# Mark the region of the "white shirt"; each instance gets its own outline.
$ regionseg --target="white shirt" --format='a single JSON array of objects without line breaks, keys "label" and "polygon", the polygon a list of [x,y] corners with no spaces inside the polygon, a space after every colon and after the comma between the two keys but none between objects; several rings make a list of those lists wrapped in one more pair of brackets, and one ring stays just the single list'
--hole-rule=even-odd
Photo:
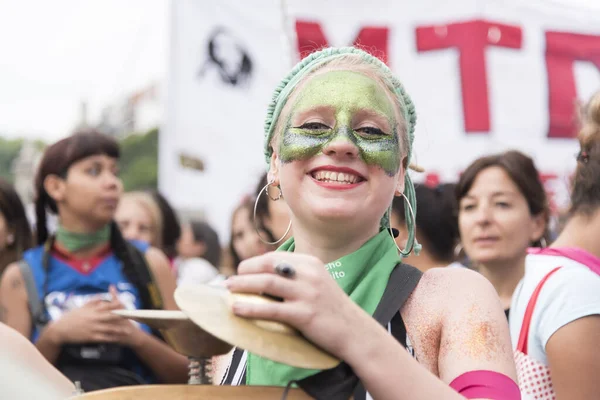
[{"label": "white shirt", "polygon": [[527,254],[524,277],[517,287],[513,295],[509,318],[510,332],[513,349],[516,349],[525,313],[529,300],[538,284],[550,271],[557,267],[562,267],[548,279],[541,290],[532,315],[527,347],[530,356],[548,366],[545,348],[548,341],[552,335],[562,327],[573,321],[586,316],[600,314],[600,275],[592,269],[600,272],[600,259],[580,250],[576,250],[581,257],[571,254],[567,257],[558,255],[547,255],[553,248],[541,250],[547,254]]},{"label": "white shirt", "polygon": [[189,259],[178,261],[177,266],[177,275],[178,273],[177,285],[188,284],[206,284],[218,277],[219,271],[208,261],[202,258],[193,258]]}]

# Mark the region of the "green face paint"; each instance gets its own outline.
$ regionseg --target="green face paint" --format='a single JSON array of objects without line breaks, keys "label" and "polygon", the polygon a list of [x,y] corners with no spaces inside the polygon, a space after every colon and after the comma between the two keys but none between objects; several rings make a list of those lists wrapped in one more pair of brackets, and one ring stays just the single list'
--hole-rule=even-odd
[{"label": "green face paint", "polygon": [[[349,71],[331,71],[311,79],[304,87],[293,107],[286,125],[279,148],[279,157],[284,162],[308,159],[318,154],[329,144],[338,140],[348,140],[358,148],[360,157],[366,164],[379,166],[391,177],[399,171],[401,163],[401,156],[393,106],[384,92],[376,82],[362,74]],[[384,132],[372,124],[359,124],[353,128],[353,119],[359,112],[369,112],[386,121],[392,132]],[[310,118],[294,126],[294,116],[308,112],[315,116],[334,114],[334,126],[328,126],[322,122],[322,118]],[[312,113],[317,107],[321,110],[328,109],[333,111],[319,111]]]}]

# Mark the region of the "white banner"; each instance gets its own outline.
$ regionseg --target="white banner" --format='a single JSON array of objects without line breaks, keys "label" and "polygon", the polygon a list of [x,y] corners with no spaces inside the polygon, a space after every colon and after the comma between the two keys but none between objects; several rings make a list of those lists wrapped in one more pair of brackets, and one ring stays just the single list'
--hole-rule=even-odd
[{"label": "white banner", "polygon": [[513,148],[526,152],[534,158],[556,206],[567,202],[568,178],[575,165],[576,101],[586,101],[600,86],[600,15],[584,8],[572,9],[545,1],[458,0],[446,3],[435,0],[408,2],[385,0],[364,1],[270,0],[208,2],[197,0],[172,1],[170,69],[168,77],[166,122],[160,137],[159,160],[159,186],[178,209],[200,209],[218,230],[224,243],[228,240],[231,212],[243,195],[253,191],[266,166],[263,157],[263,122],[270,97],[275,86],[301,56],[327,45],[340,46],[359,44],[388,63],[404,83],[416,105],[418,117],[415,146],[415,161],[426,169],[426,173],[414,175],[415,181],[455,181],[461,171],[478,156]]}]

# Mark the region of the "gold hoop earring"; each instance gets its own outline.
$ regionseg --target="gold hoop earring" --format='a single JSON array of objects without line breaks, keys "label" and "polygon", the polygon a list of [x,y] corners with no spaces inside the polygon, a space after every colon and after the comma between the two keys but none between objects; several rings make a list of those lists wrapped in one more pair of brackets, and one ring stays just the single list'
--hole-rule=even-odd
[{"label": "gold hoop earring", "polygon": [[281,189],[277,188],[280,190],[279,195],[276,199],[271,198],[268,193],[268,188],[273,182],[271,181],[264,186],[258,194],[255,201],[253,213],[253,220],[254,228],[260,240],[264,243],[270,245],[275,245],[282,241],[286,237],[290,231],[292,223],[291,218],[288,226],[286,231],[282,237],[276,241],[272,242],[266,240],[261,236],[259,228],[257,222],[257,208],[259,199],[263,192],[267,191],[267,195],[271,200],[275,201],[279,200],[282,196]]},{"label": "gold hoop earring", "polygon": [[[416,226],[416,220],[414,212],[412,207],[408,199],[404,193],[401,193],[401,195],[404,199],[404,203],[407,205],[413,222],[413,226],[417,227]],[[407,257],[411,253],[414,248],[416,242],[416,238],[413,238],[410,249],[406,252],[406,248],[401,250],[394,239],[394,242],[398,250],[402,256]],[[394,236],[393,231],[391,225],[391,221],[389,217],[388,225],[389,224],[388,229],[393,238]],[[409,223],[406,223],[407,228]]]}]

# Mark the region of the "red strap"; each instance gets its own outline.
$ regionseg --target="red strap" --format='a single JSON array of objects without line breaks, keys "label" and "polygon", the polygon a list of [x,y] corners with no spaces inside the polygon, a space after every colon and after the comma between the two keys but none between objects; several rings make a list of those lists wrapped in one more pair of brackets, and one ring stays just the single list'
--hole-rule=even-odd
[{"label": "red strap", "polygon": [[557,271],[562,267],[556,267],[547,274],[543,278],[539,283],[535,289],[530,299],[525,312],[523,323],[521,329],[517,346],[517,350],[521,351],[522,353],[527,354],[527,347],[529,330],[532,316],[539,294],[543,286],[551,275]]}]

